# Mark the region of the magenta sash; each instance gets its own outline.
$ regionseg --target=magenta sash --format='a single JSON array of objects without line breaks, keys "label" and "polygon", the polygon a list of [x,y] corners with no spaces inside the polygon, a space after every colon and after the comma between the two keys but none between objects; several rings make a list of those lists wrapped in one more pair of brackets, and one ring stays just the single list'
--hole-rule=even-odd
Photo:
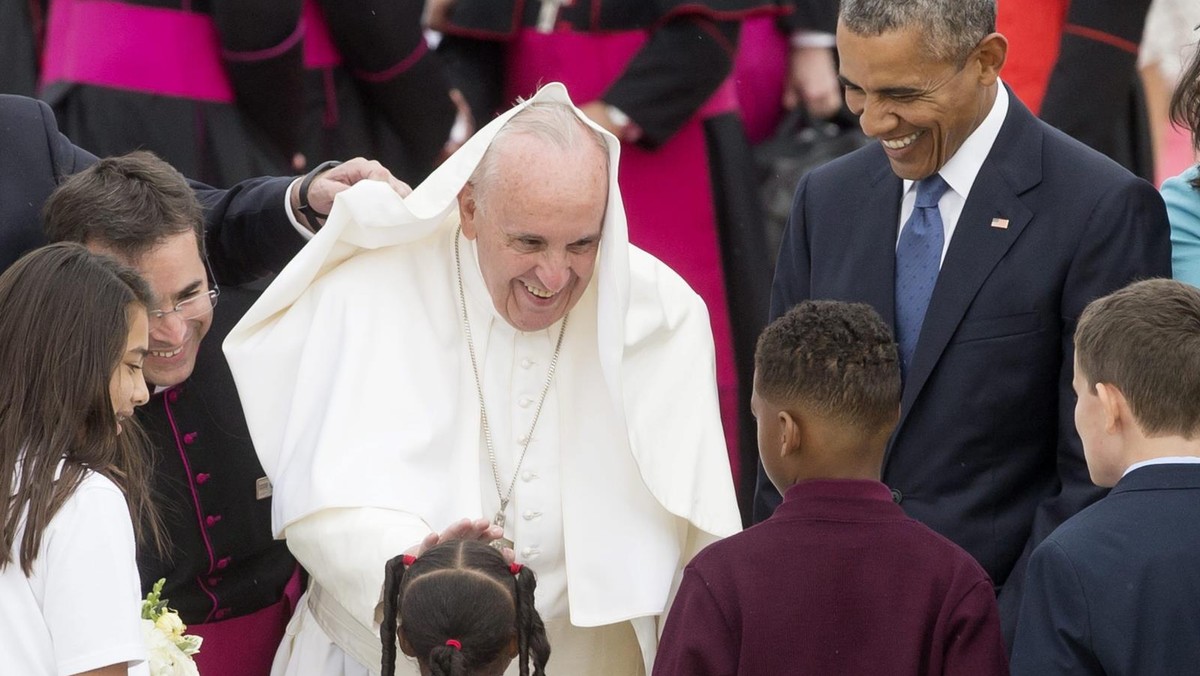
[{"label": "magenta sash", "polygon": [[733,72],[739,105],[748,140],[753,144],[763,141],[773,134],[783,116],[782,96],[789,67],[789,50],[788,39],[775,27],[775,18],[768,16],[754,16],[743,21]]},{"label": "magenta sash", "polygon": [[180,10],[139,6],[108,0],[53,0],[50,7],[43,64],[42,84],[68,82],[211,102],[230,103],[234,100],[232,87],[220,61],[220,44],[214,23],[208,15]]},{"label": "magenta sash", "polygon": [[303,0],[301,23],[304,27],[303,58],[305,68],[314,70],[339,66],[342,62],[342,57],[334,45],[327,24],[321,11],[314,0]]},{"label": "magenta sash", "polygon": [[251,614],[233,619],[202,624],[188,625],[187,632],[204,638],[200,652],[193,657],[200,674],[237,674],[241,676],[269,676],[276,652],[303,591],[299,566],[285,588],[283,597],[276,603]]},{"label": "magenta sash", "polygon": [[[717,378],[723,426],[736,482],[738,466],[738,424],[737,377],[733,355],[732,338],[704,132],[702,122],[705,117],[736,109],[736,97],[731,79],[726,81],[695,117],[665,144],[653,151],[626,144],[622,146],[618,178],[627,214],[631,241],[669,265],[705,300],[710,316],[716,349]],[[563,81],[576,105],[597,99],[620,74],[648,37],[645,31],[588,34],[571,32],[561,26],[552,34],[543,34],[527,28],[518,32],[508,47],[508,101],[519,95],[528,97],[543,83]]]}]

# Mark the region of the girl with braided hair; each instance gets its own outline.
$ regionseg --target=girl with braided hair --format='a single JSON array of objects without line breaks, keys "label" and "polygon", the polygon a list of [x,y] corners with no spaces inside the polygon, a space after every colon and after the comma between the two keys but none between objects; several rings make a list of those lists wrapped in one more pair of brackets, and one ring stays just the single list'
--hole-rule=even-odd
[{"label": "girl with braided hair", "polygon": [[541,618],[534,606],[535,575],[528,567],[508,563],[499,551],[478,541],[452,540],[433,547],[417,558],[407,555],[397,556],[386,563],[384,589],[384,614],[381,629],[383,655],[381,676],[395,676],[397,637],[403,654],[417,658],[422,676],[502,676],[515,656],[518,660],[519,676],[544,676],[550,649]]}]

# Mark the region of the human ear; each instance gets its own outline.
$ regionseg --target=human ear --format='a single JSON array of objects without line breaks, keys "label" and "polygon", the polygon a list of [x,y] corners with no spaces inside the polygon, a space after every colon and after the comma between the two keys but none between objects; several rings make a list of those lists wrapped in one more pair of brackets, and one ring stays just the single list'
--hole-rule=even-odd
[{"label": "human ear", "polygon": [[1001,33],[992,33],[987,36],[976,46],[974,58],[978,59],[980,66],[980,72],[981,84],[988,86],[994,85],[1006,60],[1008,45],[1007,40]]},{"label": "human ear", "polygon": [[398,632],[399,636],[399,642],[400,648],[403,654],[410,657],[416,657],[416,651],[412,645],[402,632]]},{"label": "human ear", "polygon": [[1107,434],[1114,435],[1120,433],[1121,426],[1126,423],[1124,419],[1128,416],[1125,398],[1118,388],[1106,383],[1096,383],[1094,389],[1099,400],[1104,414],[1104,429]]},{"label": "human ear", "polygon": [[459,193],[457,199],[460,217],[460,222],[463,234],[469,240],[474,240],[477,235],[477,230],[475,222],[477,207],[475,196],[475,187],[468,183]]},{"label": "human ear", "polygon": [[519,649],[518,638],[515,632],[511,636],[507,648],[507,655],[511,658],[516,658],[519,654]]},{"label": "human ear", "polygon": [[801,440],[801,421],[789,411],[780,411],[778,414],[779,418],[780,438],[780,453],[781,457],[786,457],[795,453],[800,450]]}]

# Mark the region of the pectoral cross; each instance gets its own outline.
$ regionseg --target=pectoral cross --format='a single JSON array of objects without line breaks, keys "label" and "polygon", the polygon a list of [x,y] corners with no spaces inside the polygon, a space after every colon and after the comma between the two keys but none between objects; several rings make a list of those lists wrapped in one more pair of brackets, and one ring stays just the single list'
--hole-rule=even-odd
[{"label": "pectoral cross", "polygon": [[[514,546],[514,542],[506,537],[502,537],[489,543],[493,548],[501,551],[506,548],[512,549]],[[493,525],[504,527],[506,519],[504,512],[507,502],[505,500],[501,507],[497,512],[493,520]]]},{"label": "pectoral cross", "polygon": [[541,33],[549,33],[553,32],[561,8],[572,4],[573,0],[541,0],[541,5],[536,25],[536,30]]}]

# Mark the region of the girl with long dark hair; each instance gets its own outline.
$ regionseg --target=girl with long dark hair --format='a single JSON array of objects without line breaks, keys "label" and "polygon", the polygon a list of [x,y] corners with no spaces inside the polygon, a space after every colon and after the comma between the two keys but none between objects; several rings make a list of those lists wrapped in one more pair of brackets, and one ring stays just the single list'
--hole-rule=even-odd
[{"label": "girl with long dark hair", "polygon": [[140,368],[148,346],[148,288],[135,272],[76,244],[55,244],[27,254],[0,277],[0,469],[0,485],[9,487],[8,499],[0,502],[0,647],[6,673],[115,675],[144,670],[145,648],[140,625],[140,586],[135,560],[135,545],[163,547],[157,519],[146,488],[147,469],[141,433],[131,415],[149,397]]}]

